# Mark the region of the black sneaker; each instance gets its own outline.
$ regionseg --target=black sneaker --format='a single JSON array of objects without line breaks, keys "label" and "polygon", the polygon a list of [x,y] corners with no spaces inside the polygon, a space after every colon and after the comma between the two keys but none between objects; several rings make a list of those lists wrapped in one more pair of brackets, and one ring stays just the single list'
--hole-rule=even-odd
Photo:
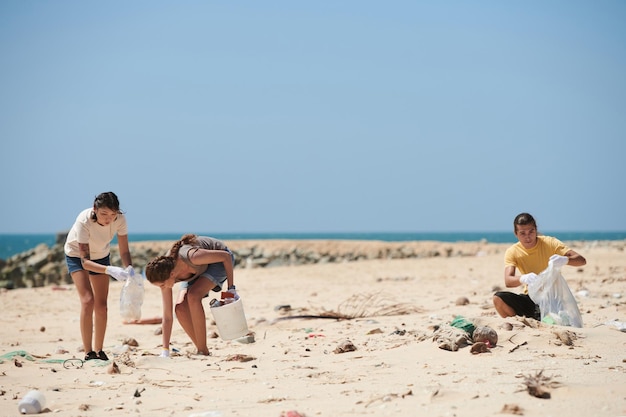
[{"label": "black sneaker", "polygon": [[104,361],[108,361],[109,359],[104,351],[99,351],[97,355],[97,358]]},{"label": "black sneaker", "polygon": [[85,357],[85,361],[97,359],[99,359],[98,354],[94,351],[89,351]]}]

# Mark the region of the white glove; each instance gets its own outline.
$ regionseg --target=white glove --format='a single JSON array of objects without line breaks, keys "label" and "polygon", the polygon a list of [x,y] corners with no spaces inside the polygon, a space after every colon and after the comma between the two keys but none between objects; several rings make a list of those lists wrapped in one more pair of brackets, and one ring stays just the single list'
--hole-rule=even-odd
[{"label": "white glove", "polygon": [[135,275],[135,271],[132,265],[130,265],[126,267],[125,272],[127,272],[130,277],[134,277]]},{"label": "white glove", "polygon": [[163,349],[160,355],[160,357],[169,358],[170,356],[170,351],[167,349]]},{"label": "white glove", "polygon": [[527,285],[534,283],[538,279],[538,275],[534,273],[530,272],[532,273],[525,274],[520,277],[520,282]]},{"label": "white glove", "polygon": [[110,275],[111,276],[115,279],[119,281],[126,281],[129,277],[129,273],[124,270],[123,268],[115,266],[107,266],[106,269],[106,274]]},{"label": "white glove", "polygon": [[569,258],[565,256],[557,255],[555,254],[550,257],[549,261],[554,267],[559,268],[567,264],[569,260]]}]

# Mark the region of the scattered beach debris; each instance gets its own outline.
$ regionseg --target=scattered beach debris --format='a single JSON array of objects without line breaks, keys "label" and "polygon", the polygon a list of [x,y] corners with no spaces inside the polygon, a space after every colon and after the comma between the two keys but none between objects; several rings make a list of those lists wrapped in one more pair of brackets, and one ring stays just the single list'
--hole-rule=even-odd
[{"label": "scattered beach debris", "polygon": [[568,346],[573,346],[573,341],[577,339],[577,335],[573,332],[568,330],[558,330],[553,332],[553,333],[557,338],[559,342],[555,343],[558,345],[562,343]]},{"label": "scattered beach debris", "polygon": [[480,326],[475,329],[472,335],[472,340],[473,338],[474,343],[481,342],[488,343],[489,347],[496,347],[498,340],[498,335],[495,330],[488,326]]},{"label": "scattered beach debris", "polygon": [[513,330],[514,326],[510,323],[509,322],[505,322],[499,327],[502,329],[509,331]]},{"label": "scattered beach debris", "polygon": [[371,317],[404,315],[423,312],[422,310],[414,305],[409,303],[398,303],[394,301],[396,297],[389,296],[377,293],[371,294],[356,294],[349,298],[338,306],[337,311],[325,311],[324,314],[328,315],[335,314],[340,318],[349,319]]},{"label": "scattered beach debris", "polygon": [[464,296],[461,297],[457,298],[456,302],[455,300],[455,305],[460,306],[471,304],[468,298]]},{"label": "scattered beach debris", "polygon": [[470,352],[471,354],[490,353],[489,345],[487,343],[483,342],[475,342],[471,347]]},{"label": "scattered beach debris", "polygon": [[141,397],[141,395],[145,390],[145,388],[140,389],[142,390],[136,389],[133,395],[135,398],[140,397]]},{"label": "scattered beach debris", "polygon": [[518,333],[514,334],[507,340],[511,343],[515,345],[512,349],[509,350],[509,353],[511,353],[518,349],[518,348],[527,344],[527,341],[525,341],[521,343],[518,344],[515,342],[513,340],[514,337],[518,335],[516,334]]},{"label": "scattered beach debris", "polygon": [[127,345],[133,347],[138,347],[139,345],[139,344],[136,339],[132,338],[125,338],[127,339],[123,339],[122,342],[123,345]]},{"label": "scattered beach debris", "polygon": [[446,324],[439,327],[433,334],[433,341],[437,343],[439,348],[442,349],[452,351],[458,351],[462,347],[471,344],[471,337],[469,333],[463,329]]},{"label": "scattered beach debris", "polygon": [[83,367],[84,362],[82,359],[76,358],[72,358],[63,361],[63,367],[66,369],[78,369]]},{"label": "scattered beach debris", "polygon": [[552,397],[548,389],[556,388],[562,385],[559,382],[555,381],[551,377],[543,375],[543,370],[538,371],[533,375],[528,375],[524,376],[524,382],[525,388],[521,390],[527,390],[529,394],[538,398],[548,399]]},{"label": "scattered beach debris", "polygon": [[[402,399],[406,397],[407,396],[412,396],[413,394],[412,390],[410,390],[405,393],[401,394],[393,393],[384,395],[373,399],[365,403],[365,407],[369,407],[372,404],[376,402],[389,402],[394,399],[400,398]],[[357,402],[358,405],[361,402]]]},{"label": "scattered beach debris", "polygon": [[523,415],[523,408],[516,404],[505,404],[502,409],[500,413],[506,414]]},{"label": "scattered beach debris", "polygon": [[233,354],[235,355],[230,355],[224,360],[227,361],[231,361],[246,362],[251,361],[256,359],[255,357],[243,354]]},{"label": "scattered beach debris", "polygon": [[393,277],[378,277],[375,282],[392,281],[398,282],[405,281],[410,281],[415,279],[414,277],[410,276],[397,276]]},{"label": "scattered beach debris", "polygon": [[126,366],[135,368],[135,362],[132,360],[129,352],[124,352],[118,356],[117,359],[120,363]]},{"label": "scattered beach debris", "polygon": [[345,340],[339,343],[339,345],[332,351],[337,354],[349,352],[357,350],[356,346],[349,340]]},{"label": "scattered beach debris", "polygon": [[288,312],[292,310],[292,309],[291,305],[287,304],[283,305],[278,305],[274,307],[274,310],[282,314],[286,314]]},{"label": "scattered beach debris", "polygon": [[30,361],[34,361],[35,360],[34,356],[36,355],[31,355],[27,352],[23,350],[17,350],[19,351],[14,351],[6,353],[7,354],[0,355],[0,363],[3,363],[5,359],[6,360],[11,360],[11,359],[15,360],[17,356],[18,356]]},{"label": "scattered beach debris", "polygon": [[249,333],[242,337],[235,339],[238,343],[247,344],[254,343],[255,341],[255,333],[253,332],[249,332]]},{"label": "scattered beach debris", "polygon": [[423,312],[421,309],[409,303],[396,303],[393,296],[386,296],[379,293],[371,294],[356,294],[339,304],[336,310],[327,310],[323,308],[320,313],[316,314],[293,315],[276,318],[273,322],[289,319],[326,319],[345,320],[370,317],[404,315]]},{"label": "scattered beach debris", "polygon": [[476,327],[473,322],[461,316],[456,316],[449,324],[450,326],[458,328],[463,330],[469,334],[471,336],[476,328]]},{"label": "scattered beach debris", "polygon": [[208,411],[202,412],[189,414],[187,417],[222,417],[222,413],[218,411],[210,410],[212,411]]},{"label": "scattered beach debris", "polygon": [[517,345],[511,349],[510,348],[509,353],[511,353],[518,349],[518,348],[527,344],[527,341],[525,341],[522,343]]},{"label": "scattered beach debris", "polygon": [[621,322],[617,320],[612,320],[614,321],[608,321],[603,324],[612,329],[617,330],[622,332],[626,332],[626,322]]},{"label": "scattered beach debris", "polygon": [[280,417],[306,417],[306,415],[294,410],[289,410],[291,411],[285,411],[281,412]]},{"label": "scattered beach debris", "polygon": [[258,403],[270,404],[273,403],[282,402],[287,400],[288,399],[284,397],[280,397],[270,396],[269,398],[263,399],[258,401]]},{"label": "scattered beach debris", "polygon": [[119,367],[114,360],[109,366],[107,370],[107,373],[110,374],[120,374],[121,372]]},{"label": "scattered beach debris", "polygon": [[88,411],[90,410],[90,406],[87,404],[80,404],[78,407],[79,410],[82,411]]}]

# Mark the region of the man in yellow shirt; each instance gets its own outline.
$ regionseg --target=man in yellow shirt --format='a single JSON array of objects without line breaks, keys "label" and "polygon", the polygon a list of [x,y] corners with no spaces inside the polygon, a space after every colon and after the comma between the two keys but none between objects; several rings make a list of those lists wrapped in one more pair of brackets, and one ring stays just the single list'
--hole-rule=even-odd
[{"label": "man in yellow shirt", "polygon": [[[504,291],[496,292],[493,297],[494,307],[501,317],[522,316],[533,318],[540,320],[540,312],[539,308],[528,295],[527,285],[537,279],[537,275],[547,268],[551,256],[556,255],[556,262],[561,265],[582,266],[586,264],[586,259],[554,237],[538,235],[536,222],[532,215],[525,213],[521,213],[514,218],[514,233],[519,242],[506,249],[505,258],[504,280],[507,288],[516,287],[524,284],[524,292],[520,294]],[[516,269],[520,270],[521,276],[516,276]]]}]

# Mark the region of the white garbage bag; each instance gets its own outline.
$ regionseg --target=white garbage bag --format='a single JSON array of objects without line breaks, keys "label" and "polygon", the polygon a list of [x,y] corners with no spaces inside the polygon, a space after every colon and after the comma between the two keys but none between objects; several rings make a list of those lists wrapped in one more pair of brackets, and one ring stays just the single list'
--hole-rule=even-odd
[{"label": "white garbage bag", "polygon": [[141,308],[144,298],[144,278],[140,273],[136,273],[132,276],[131,276],[125,281],[120,294],[120,315],[124,321],[130,322],[141,319]]},{"label": "white garbage bag", "polygon": [[576,301],[571,291],[561,273],[561,267],[551,259],[548,266],[544,271],[539,274],[537,280],[528,284],[528,294],[533,301],[539,305],[541,313],[541,321],[545,323],[583,328],[582,318]]}]

